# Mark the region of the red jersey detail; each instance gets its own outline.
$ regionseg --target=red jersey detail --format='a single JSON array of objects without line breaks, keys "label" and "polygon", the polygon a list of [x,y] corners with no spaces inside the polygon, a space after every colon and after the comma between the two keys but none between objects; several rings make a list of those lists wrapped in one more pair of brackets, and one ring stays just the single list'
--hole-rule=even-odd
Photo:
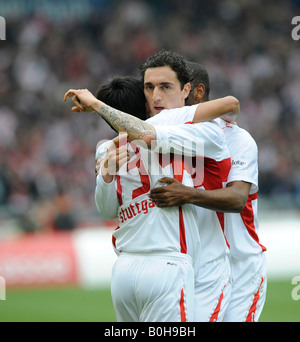
[{"label": "red jersey detail", "polygon": [[117,195],[120,207],[123,203],[122,194],[122,189],[120,176],[119,175],[115,175],[115,177],[117,185]]},{"label": "red jersey detail", "polygon": [[[116,239],[112,234],[112,243],[115,249],[116,249]],[[118,230],[120,227],[118,226],[114,231]]]},{"label": "red jersey detail", "polygon": [[187,254],[187,246],[186,242],[185,227],[184,220],[182,211],[182,207],[180,205],[179,208],[179,223],[180,241],[181,253]]},{"label": "red jersey detail", "polygon": [[[184,220],[182,210],[182,206],[179,206],[179,225],[180,243],[181,253],[187,254],[187,251],[186,237]],[[181,155],[180,158],[174,158],[174,154],[171,154],[171,159],[174,177],[176,179],[180,182],[182,183],[183,177],[184,164],[182,161]]]},{"label": "red jersey detail", "polygon": [[[212,190],[222,188],[224,183],[227,181],[228,176],[231,166],[231,159],[229,158],[219,161],[206,157],[201,157],[197,156],[188,158],[182,155],[177,155],[171,154],[170,159],[173,169],[174,178],[181,182],[183,178],[183,171],[185,170],[192,176],[195,188],[202,186],[207,190]],[[185,250],[186,246],[185,237],[185,230],[183,217],[179,217],[181,244],[182,250]],[[224,233],[225,226],[224,213],[220,212],[216,212],[228,249],[230,246]],[[160,153],[159,160],[161,166],[165,167],[162,156]],[[195,171],[194,166],[197,165],[197,172]],[[202,169],[199,165],[203,165]]]},{"label": "red jersey detail", "polygon": [[137,168],[139,172],[141,182],[142,186],[136,189],[132,191],[132,199],[134,199],[150,191],[150,180],[145,168],[143,162],[141,162],[141,155],[138,147],[134,143],[130,143],[130,144],[134,150],[136,157],[129,162],[128,161],[127,168],[127,172],[135,168]]},{"label": "red jersey detail", "polygon": [[247,202],[243,210],[240,214],[243,221],[249,234],[259,245],[262,249],[262,251],[266,251],[266,247],[265,247],[259,243],[259,239],[255,229],[254,220],[254,213],[252,205],[252,201],[257,199],[257,193],[250,195],[249,196]]},{"label": "red jersey detail", "polygon": [[[229,158],[223,160],[218,162],[214,160],[209,158],[204,158],[204,172],[203,185],[206,190],[211,190],[218,189],[223,187],[223,183],[227,181],[228,176],[231,166],[231,159]],[[230,248],[230,245],[225,235],[225,221],[223,212],[216,212],[227,246]]]}]

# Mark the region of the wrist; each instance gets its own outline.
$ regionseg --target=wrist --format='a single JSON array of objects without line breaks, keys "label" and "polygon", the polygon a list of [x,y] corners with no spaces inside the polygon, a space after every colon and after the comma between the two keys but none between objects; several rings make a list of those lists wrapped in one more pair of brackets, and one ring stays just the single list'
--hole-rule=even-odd
[{"label": "wrist", "polygon": [[105,183],[111,183],[113,181],[114,177],[113,175],[110,175],[107,169],[102,163],[101,169],[101,173],[102,179],[103,179]]},{"label": "wrist", "polygon": [[188,196],[186,204],[187,203],[197,205],[200,203],[201,203],[202,196],[201,196],[203,192],[204,191],[206,190],[201,189],[189,188],[192,190],[186,195]]},{"label": "wrist", "polygon": [[195,191],[197,191],[197,190],[193,188],[188,186],[184,186],[184,192],[183,190],[181,194],[182,196],[182,204],[193,204],[195,195]]},{"label": "wrist", "polygon": [[97,99],[95,99],[91,106],[92,109],[96,112],[100,113],[101,109],[103,105],[103,102]]}]

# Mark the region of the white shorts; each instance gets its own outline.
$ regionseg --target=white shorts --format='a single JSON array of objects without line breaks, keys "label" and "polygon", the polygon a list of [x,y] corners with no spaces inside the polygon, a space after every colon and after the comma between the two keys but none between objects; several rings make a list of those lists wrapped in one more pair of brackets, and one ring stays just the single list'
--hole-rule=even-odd
[{"label": "white shorts", "polygon": [[196,273],[195,270],[195,292],[194,317],[196,322],[220,322],[222,321],[229,302],[231,291],[231,274],[228,256],[223,256],[225,257],[203,264]]},{"label": "white shorts", "polygon": [[116,316],[118,322],[189,322],[193,321],[194,276],[191,258],[184,254],[179,254],[174,255],[169,253],[156,254],[149,253],[145,254],[135,253],[121,253],[118,259],[113,266],[111,281],[111,293]]},{"label": "white shorts", "polygon": [[229,305],[224,316],[224,321],[229,322],[257,322],[261,313],[265,302],[267,287],[267,275],[266,258],[264,253],[259,253],[261,254],[250,256],[244,259],[236,259],[232,258],[230,259],[232,272],[232,291]]}]

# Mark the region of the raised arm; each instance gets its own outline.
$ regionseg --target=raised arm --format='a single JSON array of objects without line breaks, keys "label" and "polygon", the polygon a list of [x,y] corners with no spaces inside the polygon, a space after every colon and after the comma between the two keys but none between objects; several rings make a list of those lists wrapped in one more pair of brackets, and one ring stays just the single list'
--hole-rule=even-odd
[{"label": "raised arm", "polygon": [[145,142],[150,148],[151,144],[151,141],[156,139],[156,132],[154,126],[131,115],[118,110],[111,107],[96,98],[91,92],[86,89],[82,89],[76,90],[71,89],[66,93],[64,97],[65,102],[69,97],[73,97],[72,100],[76,106],[72,108],[72,111],[79,112],[95,112],[99,113],[102,118],[117,132],[127,132],[128,136],[128,140],[132,141],[137,140],[141,140]]},{"label": "raised arm", "polygon": [[[83,89],[75,90],[71,89],[64,95],[64,101],[73,96],[72,100],[76,106],[72,108],[72,111],[81,112],[98,112],[103,119],[115,130],[118,132],[127,132],[128,136],[128,140],[132,141],[137,140],[142,140],[150,147],[152,141],[156,140],[156,131],[154,126],[147,122],[141,120],[129,114],[113,108],[98,100],[88,89]],[[198,105],[194,117],[194,122],[209,121],[227,113],[239,113],[239,103],[237,99],[232,96],[228,96],[223,98],[206,102]]]},{"label": "raised arm", "polygon": [[232,96],[227,96],[225,97],[214,100],[209,101],[199,104],[196,110],[193,121],[198,122],[210,121],[226,114],[227,121],[234,121],[239,113],[240,111],[239,100]]}]

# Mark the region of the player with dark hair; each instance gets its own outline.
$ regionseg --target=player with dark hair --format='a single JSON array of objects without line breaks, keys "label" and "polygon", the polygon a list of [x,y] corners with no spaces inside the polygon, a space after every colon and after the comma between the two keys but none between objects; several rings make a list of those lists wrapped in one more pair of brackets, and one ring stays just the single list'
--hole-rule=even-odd
[{"label": "player with dark hair", "polygon": [[[138,79],[132,76],[124,76],[122,77],[115,77],[106,83],[100,86],[97,90],[95,96],[103,102],[108,104],[112,107],[123,111],[129,113],[142,120],[147,120],[146,100],[144,94],[143,87],[143,83]],[[128,101],[124,101],[125,98]]]},{"label": "player with dark hair", "polygon": [[[191,77],[190,70],[187,66],[183,57],[175,52],[162,50],[147,59],[145,63],[140,66],[140,73],[144,88],[144,92],[151,115],[154,116],[165,109],[178,108],[185,106],[185,101],[189,94],[191,87],[190,81]],[[170,121],[169,124],[173,124]],[[176,123],[175,117],[174,122]]]},{"label": "player with dark hair", "polygon": [[[128,173],[120,175],[115,174],[116,180],[112,185],[104,181],[101,174],[97,177],[97,185],[102,184],[102,190],[101,200],[105,203],[107,199],[104,193],[114,193],[116,206],[109,205],[106,209],[115,215],[119,216],[120,227],[113,234],[115,248],[120,255],[114,267],[112,277],[112,294],[118,320],[137,321],[178,321],[193,320],[194,282],[192,262],[191,257],[200,250],[200,241],[193,206],[186,206],[164,211],[156,207],[148,197],[149,190],[157,185],[157,181],[161,174],[170,173],[170,168],[157,164],[160,174],[151,174],[146,167],[148,156],[147,149],[134,147],[134,159],[123,166],[127,168],[138,168],[139,175],[134,177]],[[207,146],[206,156],[218,163],[224,160],[224,167],[229,154],[221,130],[213,123],[206,123],[195,125],[179,125],[175,127],[155,127],[132,116],[114,109],[99,101],[88,90],[69,90],[65,96],[65,100],[72,95],[76,106],[73,111],[96,111],[119,132],[126,131],[130,141],[139,139],[145,142],[149,147],[154,140],[162,153],[167,153],[172,147],[176,153],[182,153],[182,142],[178,147],[178,141],[184,137],[197,142],[199,138]],[[203,120],[211,119],[221,112],[225,113],[233,110],[238,102],[234,97],[226,97],[205,105],[174,109],[161,114],[161,118],[173,118],[185,116],[190,111],[193,117]],[[192,175],[186,172],[184,176],[180,173],[179,178],[183,181],[193,185]],[[175,159],[170,164],[178,166]],[[188,150],[188,154],[193,155],[193,150]]]},{"label": "player with dark hair", "polygon": [[189,61],[186,61],[187,66],[190,68],[191,72],[191,90],[187,99],[186,100],[186,105],[192,105],[196,103],[201,103],[209,100],[210,88],[210,83],[208,74],[206,69],[203,65],[193,62]]},{"label": "player with dark hair", "polygon": [[[196,291],[201,293],[201,301],[196,301],[195,321],[221,321],[223,317],[230,298],[231,286],[230,273],[231,275],[230,265],[228,257],[228,246],[223,232],[224,226],[224,217],[223,213],[216,213],[213,211],[196,208],[199,219],[198,229],[201,235],[205,236],[205,252],[200,253],[194,266]],[[183,107],[190,95],[191,84],[182,86],[177,75],[178,71],[185,67],[185,77],[190,77],[192,85],[192,92],[193,96],[199,97],[199,95],[208,97],[209,89],[207,91],[204,85],[200,85],[193,81],[192,68],[192,63],[187,63],[181,55],[180,61],[174,62],[178,57],[176,53],[163,51],[151,57],[142,65],[141,70],[144,87],[145,96],[150,109],[153,116],[147,121],[153,124],[162,125],[170,125],[170,118],[158,117],[157,113],[163,112],[165,108]],[[204,174],[204,182],[196,187],[208,190],[222,188],[223,184],[218,182],[214,177],[213,172],[208,172]],[[171,123],[176,125],[194,121],[194,117],[191,115],[173,117]],[[206,71],[202,66],[198,70],[198,74],[205,76],[203,82],[209,87],[209,79]],[[206,170],[210,170],[211,165],[209,160],[205,158],[204,165]],[[176,80],[180,85],[181,92],[175,91]],[[196,269],[200,265],[206,265],[200,270]],[[210,102],[200,103],[202,107]],[[179,102],[178,98],[184,99],[184,102]],[[222,172],[222,167],[220,167],[217,172]]]},{"label": "player with dark hair", "polygon": [[[257,151],[256,143],[249,133],[236,125],[230,124],[221,119],[217,120],[224,132],[231,157],[232,165],[225,188],[211,191],[204,191],[200,189],[193,189],[185,187],[174,179],[161,179],[170,184],[162,188],[151,190],[150,198],[156,202],[158,206],[163,207],[182,205],[188,203],[213,210],[225,212],[225,234],[230,246],[230,258],[232,277],[232,290],[229,305],[224,314],[224,321],[258,321],[265,302],[267,280],[266,275],[266,262],[264,253],[266,249],[260,242],[258,235],[259,225],[257,213],[258,170]],[[193,86],[195,90],[189,96],[189,104],[205,102],[208,97],[204,84],[209,84],[208,75],[204,67],[199,64],[187,62],[194,69],[193,78]],[[204,301],[201,290],[201,283],[206,284],[206,278],[200,277],[199,292],[195,286],[196,297],[200,303]],[[210,237],[203,232],[202,237],[204,242],[203,253],[207,253],[206,247]]]},{"label": "player with dark hair", "polygon": [[[112,107],[125,112],[129,113],[142,120],[146,120],[149,116],[147,109],[146,99],[145,99],[142,82],[134,76],[123,76],[121,77],[115,77],[99,87],[96,92],[96,98],[102,101]],[[112,179],[110,174],[118,171],[120,166],[129,160],[129,152],[125,144],[122,144],[118,149],[115,144],[119,143],[119,137],[109,145],[106,153],[103,159],[99,158],[96,154],[96,162],[95,173],[98,175],[101,162],[103,161],[103,165],[106,171],[103,170],[103,176],[108,178],[110,182]],[[113,129],[109,122],[107,122],[111,127]]]},{"label": "player with dark hair", "polygon": [[181,55],[173,51],[162,50],[147,59],[145,63],[141,64],[139,67],[143,85],[145,82],[145,74],[148,69],[163,67],[167,66],[172,69],[175,73],[180,83],[181,91],[190,82],[191,78],[191,71],[187,66],[185,61]]}]

